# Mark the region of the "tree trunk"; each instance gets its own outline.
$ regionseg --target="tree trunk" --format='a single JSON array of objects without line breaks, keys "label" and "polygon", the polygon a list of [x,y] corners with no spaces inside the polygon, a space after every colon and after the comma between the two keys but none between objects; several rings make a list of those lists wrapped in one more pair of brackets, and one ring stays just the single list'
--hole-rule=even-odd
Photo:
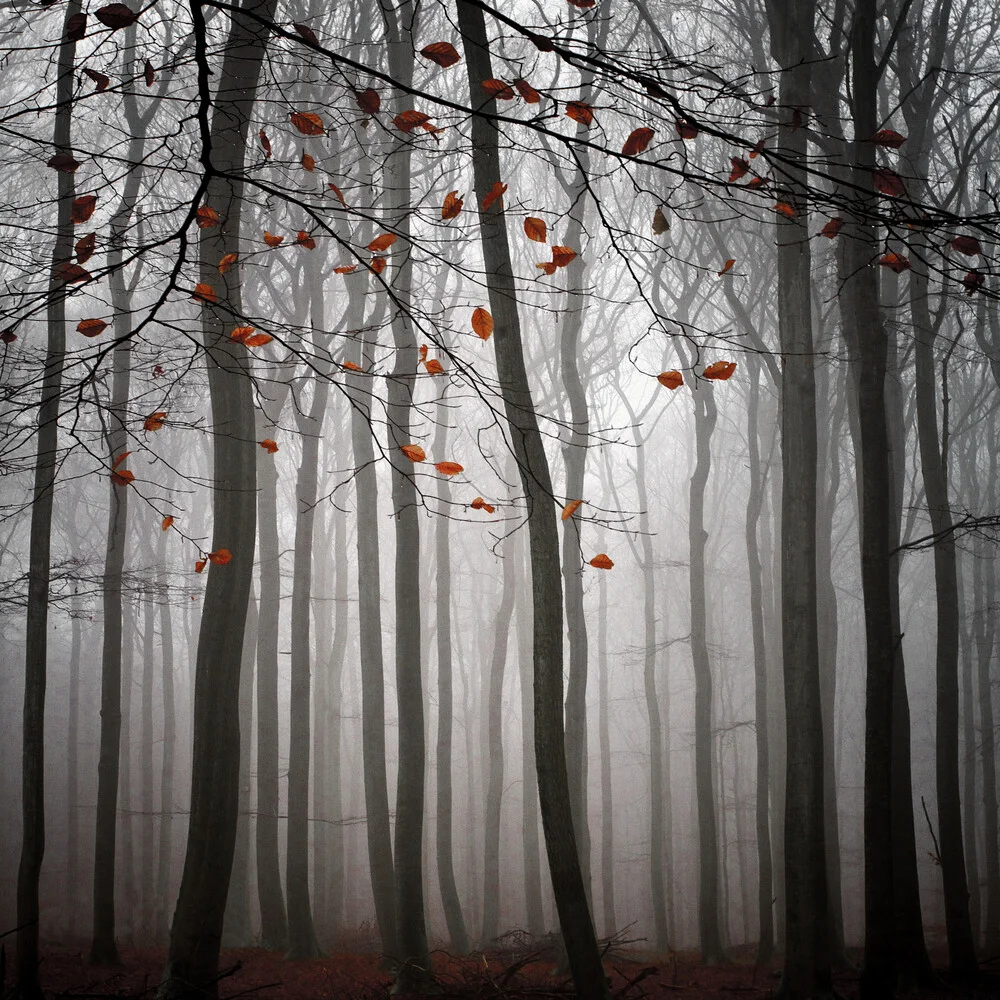
[{"label": "tree trunk", "polygon": [[[71,644],[69,662],[69,685],[67,739],[66,844],[67,938],[75,940],[79,932],[80,901],[79,788],[79,765],[80,749],[79,732],[80,670],[82,654],[82,638],[81,617],[83,613],[83,606],[76,598],[77,590],[75,586],[71,615]],[[78,551],[74,546],[74,557],[78,559]]]},{"label": "tree trunk", "polygon": [[[604,937],[610,939],[616,935],[613,820],[614,808],[611,768],[610,735],[610,702],[607,642],[608,616],[607,575],[602,573],[599,579],[598,632],[598,682],[599,686],[598,727],[600,752],[601,808],[601,857],[603,932]],[[658,795],[654,794],[652,801],[654,809]],[[659,711],[657,705],[656,718],[659,723]],[[662,797],[660,793],[660,804],[662,808]],[[662,743],[660,749],[662,759]]]},{"label": "tree trunk", "polygon": [[192,0],[199,101],[196,111],[202,132],[204,165],[212,168],[204,180],[204,201],[220,214],[219,226],[199,230],[200,280],[218,289],[219,305],[202,302],[200,310],[208,373],[214,453],[212,550],[228,549],[233,561],[209,567],[195,666],[191,810],[182,880],[171,931],[166,973],[159,992],[162,999],[215,997],[218,990],[216,975],[238,818],[240,732],[238,706],[243,639],[252,580],[256,534],[256,440],[250,362],[246,346],[227,335],[233,317],[242,318],[241,267],[219,275],[218,262],[227,252],[239,253],[247,131],[261,71],[269,21],[273,18],[276,0],[245,0],[233,14],[219,78],[221,90],[209,122],[212,99],[202,0]]},{"label": "tree trunk", "polygon": [[140,944],[151,944],[155,909],[153,896],[154,874],[156,866],[153,772],[153,701],[155,608],[151,594],[147,591],[143,596],[142,668],[140,712],[141,724],[140,747],[140,803],[142,814],[141,834],[140,917]]},{"label": "tree trunk", "polygon": [[502,203],[483,211],[481,202],[500,180],[499,132],[488,116],[496,115],[496,99],[482,100],[482,81],[494,78],[483,10],[465,0],[458,0],[458,23],[465,42],[470,98],[479,109],[472,122],[473,169],[490,305],[493,318],[498,375],[514,452],[528,506],[527,516],[532,574],[535,747],[543,826],[556,903],[574,985],[582,1000],[605,1000],[609,994],[597,946],[574,835],[566,763],[562,708],[563,617],[558,535],[549,468],[531,396],[523,355],[517,299]]},{"label": "tree trunk", "polygon": [[155,938],[158,944],[166,941],[169,927],[169,906],[172,899],[171,873],[174,800],[174,781],[176,734],[176,715],[174,681],[174,650],[171,599],[166,552],[167,533],[161,531],[158,542],[157,565],[160,599],[160,642],[161,652],[163,736],[160,794],[161,812],[156,899],[157,911]]}]

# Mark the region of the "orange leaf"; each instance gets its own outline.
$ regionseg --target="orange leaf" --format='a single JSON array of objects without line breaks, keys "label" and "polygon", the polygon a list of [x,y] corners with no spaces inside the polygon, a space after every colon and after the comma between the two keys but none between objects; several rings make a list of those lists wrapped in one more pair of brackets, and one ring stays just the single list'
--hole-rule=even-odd
[{"label": "orange leaf", "polygon": [[789,203],[781,201],[776,203],[773,207],[776,212],[785,216],[790,219],[793,219],[797,217],[797,210]]},{"label": "orange leaf", "polygon": [[400,446],[403,453],[411,462],[416,463],[422,462],[426,459],[426,455],[423,449],[419,445],[411,444]]},{"label": "orange leaf", "polygon": [[195,211],[195,220],[199,228],[205,229],[213,227],[219,223],[219,216],[216,210],[206,205],[202,205]]},{"label": "orange leaf", "polygon": [[471,503],[470,506],[472,509],[483,510],[490,514],[494,513],[495,507],[484,500],[481,496],[477,496]]},{"label": "orange leaf", "polygon": [[366,114],[373,115],[377,113],[381,107],[381,100],[379,95],[373,88],[367,88],[364,90],[355,92],[354,96],[360,110]]},{"label": "orange leaf", "polygon": [[895,172],[886,168],[877,168],[872,170],[872,178],[875,189],[886,196],[895,197],[903,197],[906,193],[902,178]]},{"label": "orange leaf", "polygon": [[577,252],[566,246],[552,245],[552,262],[557,267],[565,267],[577,257]]},{"label": "orange leaf", "polygon": [[218,269],[220,274],[225,274],[238,259],[238,255],[235,253],[227,253],[219,261]]},{"label": "orange leaf", "polygon": [[911,268],[911,264],[905,256],[897,254],[893,252],[889,252],[879,259],[878,264],[882,266],[887,267],[897,274]]},{"label": "orange leaf", "polygon": [[724,275],[730,271],[734,265],[736,261],[735,259],[727,259],[724,264],[723,268],[718,272],[717,271],[717,276],[720,277]]},{"label": "orange leaf", "polygon": [[96,233],[89,233],[76,242],[74,249],[76,254],[78,264],[83,265],[93,254],[96,247]]},{"label": "orange leaf", "polygon": [[419,348],[419,360],[422,362],[426,361],[429,350],[428,346],[426,344],[422,344]]},{"label": "orange leaf", "polygon": [[561,513],[561,520],[568,520],[584,502],[583,500],[572,500],[565,504]]},{"label": "orange leaf", "polygon": [[482,201],[482,209],[485,213],[507,190],[508,186],[499,182],[494,183],[490,190],[485,196]]},{"label": "orange leaf", "polygon": [[604,553],[600,553],[590,560],[590,565],[596,568],[607,570],[612,569],[614,565],[613,561]]},{"label": "orange leaf", "polygon": [[539,103],[541,99],[540,95],[525,79],[518,79],[513,81],[513,86],[518,92],[522,98],[526,103],[533,104]]},{"label": "orange leaf", "polygon": [[230,551],[225,548],[220,548],[220,549],[208,554],[208,560],[215,565],[224,565],[231,561],[233,557]]},{"label": "orange leaf", "polygon": [[80,224],[86,222],[92,216],[97,204],[97,197],[94,195],[84,195],[73,200],[71,207],[71,221],[75,224]]},{"label": "orange leaf", "polygon": [[381,253],[390,248],[397,240],[397,235],[393,233],[383,233],[376,237],[368,244],[367,249],[373,253]]},{"label": "orange leaf", "polygon": [[640,127],[631,132],[623,146],[622,150],[622,154],[628,156],[636,156],[644,151],[652,140],[654,135],[654,131],[647,127]]},{"label": "orange leaf", "polygon": [[515,96],[514,89],[504,81],[497,79],[488,79],[482,81],[481,85],[483,89],[489,97],[499,100],[513,100]]},{"label": "orange leaf", "polygon": [[130,471],[126,469],[120,469],[111,473],[111,479],[115,485],[125,487],[134,481],[134,474]]},{"label": "orange leaf", "polygon": [[974,256],[982,254],[982,248],[980,242],[976,238],[968,236],[958,236],[952,241],[950,245],[952,249],[968,256]]},{"label": "orange leaf", "polygon": [[78,324],[76,328],[78,332],[87,337],[91,338],[99,336],[110,325],[105,321],[98,318],[82,319]]},{"label": "orange leaf", "polygon": [[704,378],[712,380],[727,380],[732,376],[736,369],[736,362],[719,361],[708,365],[702,374]]},{"label": "orange leaf", "polygon": [[344,208],[347,208],[346,202],[340,188],[336,184],[332,183],[328,183],[328,189],[332,190]]},{"label": "orange leaf", "polygon": [[899,149],[906,140],[906,137],[895,131],[890,129],[883,129],[875,133],[871,140],[872,144],[894,149]]},{"label": "orange leaf", "polygon": [[567,103],[565,115],[584,126],[589,126],[593,121],[594,116],[590,105],[582,101],[573,101]]},{"label": "orange leaf", "polygon": [[191,296],[195,299],[207,303],[217,303],[217,296],[215,290],[210,284],[204,283],[197,283]]},{"label": "orange leaf", "polygon": [[315,161],[313,157],[303,150],[301,157],[301,167],[308,172],[314,171],[315,167]]},{"label": "orange leaf", "polygon": [[760,139],[749,153],[749,159],[753,159],[758,157],[763,152],[766,147],[766,139]]},{"label": "orange leaf", "polygon": [[398,113],[393,119],[394,125],[400,130],[408,133],[414,128],[422,125],[430,121],[430,116],[412,109]]},{"label": "orange leaf", "polygon": [[460,61],[461,57],[453,45],[445,41],[430,44],[421,49],[421,55],[444,68],[450,67]]},{"label": "orange leaf", "polygon": [[299,231],[296,238],[295,243],[309,250],[315,249],[316,245],[315,241],[307,231]]},{"label": "orange leaf", "polygon": [[354,273],[358,267],[357,263],[352,265],[342,265],[333,269],[333,273],[344,275]]},{"label": "orange leaf", "polygon": [[765,177],[755,176],[747,185],[747,189],[757,189],[765,187],[769,184],[769,179]]},{"label": "orange leaf", "polygon": [[167,516],[162,519],[161,524],[161,531],[165,532],[172,526],[175,520],[174,516]]},{"label": "orange leaf", "polygon": [[429,374],[436,375],[445,373],[445,371],[439,360],[435,359],[431,359],[423,362],[426,370]]},{"label": "orange leaf", "polygon": [[254,326],[240,326],[233,329],[230,333],[230,337],[232,340],[245,343],[247,339],[254,333]]},{"label": "orange leaf", "polygon": [[750,166],[748,162],[741,157],[730,157],[732,168],[728,180],[729,183],[733,183],[743,177],[749,172]]},{"label": "orange leaf", "polygon": [[681,139],[688,141],[695,139],[699,133],[699,127],[692,122],[685,120],[678,119],[675,123],[675,128]]},{"label": "orange leaf", "polygon": [[839,217],[835,217],[828,220],[821,231],[821,235],[830,239],[834,239],[840,232],[844,224],[844,220]]},{"label": "orange leaf", "polygon": [[251,348],[260,347],[265,345],[273,340],[272,336],[262,333],[258,333],[248,336],[243,342],[246,346]]},{"label": "orange leaf", "polygon": [[684,382],[683,377],[679,371],[675,370],[671,370],[660,373],[657,377],[657,381],[669,390],[674,390],[681,386]]},{"label": "orange leaf", "polygon": [[268,246],[273,248],[278,246],[284,241],[284,236],[273,234],[265,230],[263,237],[264,241]]},{"label": "orange leaf", "polygon": [[472,329],[483,341],[487,340],[493,332],[494,324],[492,316],[485,308],[477,307],[474,311],[472,317]]},{"label": "orange leaf", "polygon": [[207,560],[197,560],[195,566],[195,572],[201,574],[207,564]]},{"label": "orange leaf", "polygon": [[277,443],[272,439],[264,439],[259,442],[259,446],[264,450],[270,454],[276,453],[279,449]]},{"label": "orange leaf", "polygon": [[457,191],[452,191],[447,194],[442,208],[441,215],[442,219],[449,220],[457,217],[461,211],[464,204],[464,199],[458,197]]},{"label": "orange leaf", "polygon": [[348,370],[355,371],[364,371],[361,367],[355,363],[351,361],[347,361],[342,363],[342,367]]},{"label": "orange leaf", "polygon": [[371,271],[377,275],[381,275],[384,271],[386,266],[386,259],[383,257],[375,256],[369,262],[368,266]]},{"label": "orange leaf", "polygon": [[545,243],[547,240],[547,227],[544,220],[534,217],[526,217],[524,221],[524,231],[528,238],[536,242]]},{"label": "orange leaf", "polygon": [[448,476],[456,475],[464,471],[464,467],[457,463],[449,461],[443,461],[435,464],[435,469],[443,475]]},{"label": "orange leaf", "polygon": [[291,122],[300,133],[310,136],[318,136],[325,134],[325,129],[321,118],[318,114],[311,112],[292,112],[290,115]]},{"label": "orange leaf", "polygon": [[125,451],[118,455],[113,461],[112,466],[112,470],[117,469],[125,460],[125,459],[131,455],[131,451]]},{"label": "orange leaf", "polygon": [[258,135],[259,140],[266,159],[270,158],[272,154],[272,149],[270,141],[267,135],[263,129],[260,129]]},{"label": "orange leaf", "polygon": [[167,416],[167,411],[156,411],[145,418],[143,426],[145,431],[150,432],[155,432],[162,428],[164,421]]},{"label": "orange leaf", "polygon": [[536,269],[542,270],[547,276],[553,275],[557,269],[557,264],[551,262],[536,263]]}]

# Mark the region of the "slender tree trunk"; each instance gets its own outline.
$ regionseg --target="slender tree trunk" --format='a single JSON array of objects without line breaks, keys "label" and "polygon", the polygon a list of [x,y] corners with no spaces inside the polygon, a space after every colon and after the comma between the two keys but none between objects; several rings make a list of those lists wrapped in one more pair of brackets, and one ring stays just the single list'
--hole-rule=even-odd
[{"label": "slender tree trunk", "polygon": [[67,864],[66,881],[68,910],[67,915],[67,934],[69,939],[74,940],[79,932],[80,900],[79,886],[80,874],[79,815],[79,767],[80,747],[79,732],[80,670],[82,654],[82,631],[81,624],[82,606],[76,597],[75,588],[71,614],[71,644],[69,662],[69,680],[67,746],[66,835],[66,852]]},{"label": "slender tree trunk", "polygon": [[161,651],[163,738],[160,790],[161,813],[156,897],[157,915],[155,927],[155,938],[158,944],[166,941],[169,927],[169,906],[172,899],[171,890],[172,839],[174,802],[174,782],[176,735],[176,715],[174,681],[174,649],[171,601],[166,553],[167,534],[161,531],[157,549],[157,570],[160,598],[160,645]]},{"label": "slender tree trunk", "polygon": [[117,866],[117,895],[125,941],[130,944],[134,943],[136,895],[135,891],[134,802],[132,775],[132,694],[134,678],[135,618],[131,600],[124,602],[122,615],[121,704],[119,755],[120,763],[120,804],[118,815],[121,843],[121,862]]},{"label": "slender tree trunk", "polygon": [[[608,624],[607,574],[601,574],[599,579],[598,634],[598,680],[599,688],[598,727],[600,752],[601,808],[601,859],[603,930],[604,937],[610,939],[616,934],[613,819],[614,813],[611,767],[610,736],[610,698],[607,642]],[[659,723],[659,712],[657,707],[656,718]],[[657,802],[655,794],[651,802]]]},{"label": "slender tree trunk", "polygon": [[[974,664],[973,639],[974,620],[979,607],[976,580],[978,569],[974,556],[971,567],[973,577],[971,617],[967,612],[963,617],[960,639],[962,724],[962,789],[963,831],[969,898],[970,921],[973,941],[978,942],[981,936],[981,898],[977,844],[976,813],[976,780],[977,744],[973,678]],[[970,607],[961,563],[958,569],[959,595],[959,606],[964,609]]]},{"label": "slender tree trunk", "polygon": [[142,667],[140,712],[141,724],[140,747],[140,803],[142,814],[141,832],[140,907],[140,942],[144,945],[151,943],[155,907],[153,897],[155,862],[155,830],[153,772],[153,702],[155,609],[151,593],[143,594]]},{"label": "slender tree trunk", "polygon": [[465,0],[457,0],[458,22],[464,39],[471,100],[479,109],[472,122],[473,169],[490,305],[494,323],[498,375],[514,452],[526,498],[532,574],[535,746],[542,819],[556,904],[574,984],[581,1000],[605,1000],[609,992],[600,959],[573,828],[566,763],[562,710],[562,636],[563,618],[558,535],[549,469],[525,368],[515,288],[502,201],[483,211],[482,200],[501,181],[498,130],[488,117],[496,114],[495,99],[482,100],[482,82],[494,78],[483,10]]},{"label": "slender tree trunk", "polygon": [[[979,557],[982,561],[982,585],[984,601],[981,612],[983,620],[977,645],[977,685],[981,718],[981,754],[983,777],[982,803],[984,822],[984,856],[986,887],[983,942],[984,954],[992,956],[1000,952],[1000,844],[998,840],[998,818],[996,760],[995,754],[996,738],[990,670],[994,656],[996,629],[996,586],[995,553],[983,544]],[[991,448],[990,455],[990,488],[994,490],[996,481],[996,456]]]},{"label": "slender tree trunk", "polygon": [[233,14],[218,79],[222,81],[213,111],[203,0],[191,0],[199,94],[196,112],[202,135],[201,161],[207,169],[203,199],[219,213],[220,225],[199,230],[200,281],[216,288],[220,304],[202,302],[200,312],[208,373],[213,441],[213,552],[225,548],[232,554],[231,563],[209,567],[195,666],[191,809],[183,874],[172,926],[166,972],[160,992],[161,1000],[218,995],[216,974],[238,820],[240,733],[238,707],[243,640],[252,580],[256,534],[256,452],[253,392],[247,347],[228,336],[232,317],[242,317],[241,267],[219,274],[218,263],[226,253],[239,253],[247,131],[263,62],[268,23],[273,17],[276,0],[245,0]]}]

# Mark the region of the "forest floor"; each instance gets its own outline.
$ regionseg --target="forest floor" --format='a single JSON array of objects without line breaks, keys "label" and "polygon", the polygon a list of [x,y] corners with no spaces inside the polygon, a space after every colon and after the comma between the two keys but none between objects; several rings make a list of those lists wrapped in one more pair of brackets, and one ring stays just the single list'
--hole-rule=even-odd
[{"label": "forest floor", "polygon": [[[288,961],[279,953],[256,949],[224,950],[220,967],[226,971],[220,982],[219,996],[231,1000],[249,995],[256,1000],[376,1000],[388,997],[392,977],[381,968],[378,954],[336,953],[314,960]],[[698,964],[696,955],[654,956],[622,952],[606,962],[613,998],[628,1000],[675,998],[682,1000],[721,1000],[726,997],[768,997],[778,984],[778,970],[755,968],[751,961],[707,967]],[[440,952],[435,954],[435,994],[466,998],[506,997],[510,1000],[542,1000],[573,996],[565,977],[557,974],[552,957],[511,956],[508,951],[459,960]],[[121,968],[88,966],[81,951],[53,948],[45,951],[41,972],[46,995],[56,1000],[112,998],[152,999],[164,967],[164,949],[123,949]],[[912,994],[913,999],[948,996],[955,1000],[973,1000],[1000,996],[997,986]],[[835,989],[844,1000],[856,1000],[857,976],[847,971],[836,976]]]}]

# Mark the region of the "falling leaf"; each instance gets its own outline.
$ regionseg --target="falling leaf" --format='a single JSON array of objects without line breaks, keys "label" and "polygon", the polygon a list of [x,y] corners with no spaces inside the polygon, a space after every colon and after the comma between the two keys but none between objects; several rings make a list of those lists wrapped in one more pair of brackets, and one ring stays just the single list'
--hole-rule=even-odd
[{"label": "falling leaf", "polygon": [[213,227],[219,223],[219,216],[216,210],[206,205],[202,205],[195,211],[195,221],[199,228],[205,229]]},{"label": "falling leaf", "polygon": [[354,96],[359,109],[366,114],[371,115],[378,113],[381,107],[381,100],[379,95],[373,88],[367,88],[362,91],[355,91]]},{"label": "falling leaf", "polygon": [[87,17],[86,13],[75,13],[66,21],[66,32],[65,37],[67,41],[78,41],[85,37],[86,33]]},{"label": "falling leaf", "polygon": [[213,552],[208,554],[208,561],[215,565],[224,565],[230,562],[233,558],[231,552],[225,548],[221,548]]},{"label": "falling leaf", "polygon": [[899,149],[903,143],[907,141],[906,137],[895,131],[890,129],[885,129],[877,131],[870,141],[876,145],[894,149]]},{"label": "falling leaf", "polygon": [[473,311],[471,324],[474,332],[484,341],[488,340],[494,329],[494,323],[491,313],[484,308],[478,307]]},{"label": "falling leaf", "polygon": [[238,259],[238,255],[235,253],[227,253],[219,260],[218,269],[220,274],[225,274]]},{"label": "falling leaf", "polygon": [[835,217],[828,220],[821,230],[821,235],[830,239],[835,238],[840,232],[844,224],[844,219],[839,217]]},{"label": "falling leaf", "polygon": [[727,259],[724,264],[723,268],[717,272],[717,276],[720,277],[724,275],[730,271],[734,265],[736,261],[735,259]]},{"label": "falling leaf", "polygon": [[889,252],[879,259],[878,264],[888,268],[898,274],[911,268],[911,264],[905,256],[897,254],[893,252]]},{"label": "falling leaf", "polygon": [[746,185],[747,189],[757,189],[765,187],[770,183],[768,178],[758,176],[751,179],[751,181]]},{"label": "falling leaf", "polygon": [[10,344],[14,342],[18,339],[16,334],[14,334],[9,328],[0,333],[0,340],[5,344]]},{"label": "falling leaf", "polygon": [[657,381],[669,390],[675,390],[683,384],[684,380],[682,374],[676,370],[670,370],[660,373],[657,377]]},{"label": "falling leaf", "polygon": [[434,375],[445,374],[445,371],[439,360],[435,359],[431,359],[423,362],[423,363],[428,374]]},{"label": "falling leaf", "polygon": [[71,221],[75,224],[82,224],[90,219],[96,207],[97,199],[96,195],[86,195],[75,198],[72,203],[71,208]]},{"label": "falling leaf", "polygon": [[130,26],[138,20],[138,15],[126,5],[121,3],[114,3],[100,8],[95,13],[95,17],[105,25],[113,30],[123,29]]},{"label": "falling leaf", "polygon": [[383,233],[376,237],[368,244],[367,249],[373,253],[380,253],[390,248],[397,240],[397,235],[393,233]]},{"label": "falling leaf", "polygon": [[109,324],[102,319],[96,318],[82,319],[78,324],[76,328],[79,333],[89,338],[93,338],[102,334]]},{"label": "falling leaf", "polygon": [[342,367],[348,370],[355,371],[359,372],[364,370],[360,366],[355,363],[351,361],[347,361],[342,363]]},{"label": "falling leaf", "polygon": [[309,43],[318,47],[319,43],[318,39],[314,31],[307,25],[299,23],[293,23],[293,27],[300,36]]},{"label": "falling leaf", "polygon": [[588,9],[594,7],[596,3],[596,0],[568,0],[569,3],[574,6],[581,9]]},{"label": "falling leaf", "polygon": [[164,374],[164,370],[160,364],[155,364],[152,370],[152,374],[154,378],[158,377]]},{"label": "falling leaf", "polygon": [[277,443],[272,439],[264,439],[259,442],[259,446],[264,450],[270,454],[276,453],[279,449]]},{"label": "falling leaf", "polygon": [[145,431],[150,432],[158,431],[162,428],[164,421],[167,416],[167,411],[156,411],[145,418],[143,426]]},{"label": "falling leaf", "polygon": [[731,167],[731,172],[728,178],[728,183],[733,183],[740,179],[748,173],[750,169],[749,162],[741,157],[730,157]]},{"label": "falling leaf", "polygon": [[301,165],[304,170],[308,172],[314,171],[315,167],[315,161],[313,157],[303,150],[301,156]]},{"label": "falling leaf", "polygon": [[268,246],[273,248],[278,246],[284,241],[284,236],[273,234],[265,230],[263,237],[264,241]]},{"label": "falling leaf", "polygon": [[968,256],[976,256],[982,254],[982,248],[980,242],[976,238],[968,236],[958,236],[950,243],[951,249]]},{"label": "falling leaf", "polygon": [[78,240],[75,245],[75,251],[78,263],[82,265],[93,255],[96,247],[96,233],[90,233]]},{"label": "falling leaf", "polygon": [[325,130],[322,120],[319,115],[313,112],[299,112],[298,111],[290,113],[290,118],[291,122],[300,133],[310,136],[318,136],[325,134]]},{"label": "falling leaf", "polygon": [[413,444],[409,444],[401,446],[402,453],[412,462],[417,463],[422,462],[426,459],[426,455],[423,449],[419,445]]},{"label": "falling leaf", "polygon": [[541,98],[540,94],[524,79],[516,79],[512,84],[524,101],[530,104],[536,104],[540,102]]},{"label": "falling leaf", "polygon": [[435,463],[435,469],[444,476],[454,476],[464,471],[464,467],[456,462],[446,461]]},{"label": "falling leaf", "polygon": [[335,183],[328,183],[328,189],[332,190],[337,198],[345,209],[347,208],[346,202],[340,189]]},{"label": "falling leaf", "polygon": [[598,569],[609,570],[613,568],[614,564],[607,554],[603,553],[600,553],[590,560],[590,565]]},{"label": "falling leaf", "polygon": [[82,72],[95,83],[97,92],[102,92],[108,89],[110,85],[110,78],[106,75],[97,71],[85,67]]},{"label": "falling leaf", "polygon": [[484,500],[481,496],[477,496],[471,503],[470,506],[472,509],[483,510],[490,514],[494,513],[495,507]]},{"label": "falling leaf", "polygon": [[453,45],[445,40],[427,45],[420,50],[422,55],[443,68],[447,68],[459,62],[461,57]]},{"label": "falling leaf", "polygon": [[55,266],[56,276],[65,283],[77,283],[92,280],[92,275],[79,265],[64,261]]},{"label": "falling leaf", "polygon": [[254,333],[255,329],[253,326],[237,326],[230,333],[230,339],[244,344],[248,338]]},{"label": "falling leaf", "polygon": [[263,129],[260,129],[258,133],[258,138],[266,159],[270,158],[272,154],[272,148],[271,143],[266,133]]},{"label": "falling leaf", "polygon": [[418,352],[420,361],[426,361],[429,350],[428,346],[425,344],[421,344]]},{"label": "falling leaf", "polygon": [[572,500],[565,504],[561,513],[561,520],[568,520],[584,502],[583,500]]},{"label": "falling leaf", "polygon": [[386,260],[384,257],[376,256],[369,261],[368,268],[377,275],[381,275],[384,271],[386,266]]},{"label": "falling leaf", "polygon": [[207,564],[207,560],[198,560],[195,564],[195,572],[199,574],[203,572],[204,569]]},{"label": "falling leaf", "polygon": [[963,278],[962,283],[966,291],[967,295],[972,295],[977,291],[983,287],[985,279],[982,273],[974,269],[967,272]]},{"label": "falling leaf", "polygon": [[197,283],[191,296],[195,299],[207,303],[217,303],[217,295],[212,285],[205,283]]},{"label": "falling leaf", "polygon": [[585,127],[590,125],[593,121],[594,116],[591,106],[585,102],[581,101],[573,101],[567,103],[565,114],[569,117]]},{"label": "falling leaf", "polygon": [[147,58],[144,65],[144,80],[147,87],[152,87],[155,81],[155,73],[154,68],[149,60]]},{"label": "falling leaf", "polygon": [[270,335],[262,333],[256,333],[247,337],[243,342],[247,347],[254,348],[264,346],[272,341],[274,339]]},{"label": "falling leaf", "polygon": [[66,173],[74,173],[81,164],[68,154],[56,154],[47,161],[47,166],[59,172]]},{"label": "falling leaf", "polygon": [[566,246],[552,245],[552,262],[557,267],[565,267],[577,257],[577,252]]},{"label": "falling leaf", "polygon": [[485,196],[482,201],[482,210],[485,212],[497,201],[502,198],[502,195],[507,191],[508,186],[498,181],[492,185],[490,190]]},{"label": "falling leaf", "polygon": [[311,250],[315,249],[316,245],[314,238],[307,231],[299,231],[296,238],[295,243],[300,246],[306,249]]},{"label": "falling leaf", "polygon": [[796,218],[798,213],[794,206],[786,202],[782,201],[776,203],[773,207],[776,212],[790,219]]},{"label": "falling leaf", "polygon": [[458,192],[453,190],[446,195],[441,212],[442,219],[449,220],[458,216],[462,209],[464,203],[464,199],[458,197]]},{"label": "falling leaf", "polygon": [[524,221],[524,231],[528,238],[536,242],[545,243],[547,240],[547,227],[545,221],[539,218],[533,217],[526,217]]},{"label": "falling leaf", "polygon": [[647,127],[640,127],[632,131],[626,140],[622,148],[622,155],[629,156],[636,156],[645,151],[654,137],[654,131]]},{"label": "falling leaf", "polygon": [[112,470],[116,469],[131,455],[131,451],[126,451],[119,454],[112,462]]},{"label": "falling leaf", "polygon": [[712,380],[728,380],[734,373],[736,369],[736,362],[718,361],[707,366],[701,377]]},{"label": "falling leaf", "polygon": [[553,262],[542,262],[535,265],[537,269],[541,270],[548,276],[553,275],[557,269],[557,265]]},{"label": "falling leaf", "polygon": [[766,139],[760,139],[749,153],[749,159],[755,159],[763,152],[766,147]]},{"label": "falling leaf", "polygon": [[903,197],[906,193],[902,178],[895,172],[887,168],[877,168],[872,170],[872,177],[875,188],[881,193],[890,197]]},{"label": "falling leaf", "polygon": [[126,469],[120,469],[111,472],[111,478],[113,483],[118,486],[125,487],[134,481],[135,477],[131,471]]},{"label": "falling leaf", "polygon": [[695,139],[699,133],[699,127],[694,123],[690,121],[682,119],[678,119],[675,123],[675,128],[679,136],[682,140],[689,141]]},{"label": "falling leaf", "polygon": [[332,273],[343,275],[354,273],[358,267],[357,263],[350,265],[342,265],[334,268]]},{"label": "falling leaf", "polygon": [[488,79],[481,82],[482,88],[489,97],[499,100],[513,100],[516,95],[512,87],[504,81],[497,79]]},{"label": "falling leaf", "polygon": [[660,235],[670,230],[670,224],[661,208],[657,207],[654,213],[652,225],[652,230],[655,235]]},{"label": "falling leaf", "polygon": [[166,532],[173,525],[175,520],[174,516],[167,516],[162,519],[161,524],[161,531]]},{"label": "falling leaf", "polygon": [[409,133],[414,128],[429,122],[431,118],[427,114],[410,109],[399,113],[393,119],[394,125],[401,131]]}]

